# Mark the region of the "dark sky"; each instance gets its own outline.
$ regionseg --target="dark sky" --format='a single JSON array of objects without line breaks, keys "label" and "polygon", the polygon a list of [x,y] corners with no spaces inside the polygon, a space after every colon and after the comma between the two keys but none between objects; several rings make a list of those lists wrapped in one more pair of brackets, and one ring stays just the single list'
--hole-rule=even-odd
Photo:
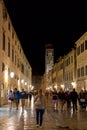
[{"label": "dark sky", "polygon": [[45,58],[44,53],[45,55],[45,44],[48,43],[52,43],[54,48],[54,61],[57,62],[55,61],[59,58],[58,57],[68,53],[71,49],[73,46],[75,42],[87,30],[87,6],[85,2],[86,1],[74,0],[76,1],[72,0],[64,1],[65,0],[57,1],[50,1],[42,2],[44,1],[18,0],[4,0],[9,14],[16,32],[18,36],[22,46],[25,54],[29,61],[33,71],[33,74],[38,73],[38,74],[42,74],[44,73],[44,69],[45,63],[44,65]]}]

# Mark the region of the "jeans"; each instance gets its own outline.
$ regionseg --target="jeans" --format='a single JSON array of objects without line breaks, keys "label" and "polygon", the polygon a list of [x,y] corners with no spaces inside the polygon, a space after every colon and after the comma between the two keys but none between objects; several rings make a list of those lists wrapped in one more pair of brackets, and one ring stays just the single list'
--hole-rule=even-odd
[{"label": "jeans", "polygon": [[73,111],[77,110],[77,101],[72,101],[73,107]]},{"label": "jeans", "polygon": [[43,119],[43,115],[45,110],[44,109],[40,109],[36,108],[36,123],[40,125],[41,127],[42,125]]}]

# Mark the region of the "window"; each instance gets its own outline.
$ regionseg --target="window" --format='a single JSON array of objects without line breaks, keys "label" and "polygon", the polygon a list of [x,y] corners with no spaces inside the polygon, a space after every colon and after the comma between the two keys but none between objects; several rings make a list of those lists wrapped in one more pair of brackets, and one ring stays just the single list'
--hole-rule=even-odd
[{"label": "window", "polygon": [[21,47],[20,49],[20,54],[21,52]]},{"label": "window", "polygon": [[7,20],[7,13],[6,8],[3,8],[3,19],[6,20]]},{"label": "window", "polygon": [[84,67],[81,67],[81,76],[84,76]]},{"label": "window", "polygon": [[24,66],[25,65],[21,64],[21,72],[25,73],[24,72]]},{"label": "window", "polygon": [[3,42],[2,45],[3,43],[2,48],[5,52],[5,32],[3,32]]},{"label": "window", "polygon": [[67,61],[65,59],[64,64],[66,67],[67,65]]},{"label": "window", "polygon": [[85,67],[85,75],[87,75],[87,64]]},{"label": "window", "polygon": [[81,54],[80,53],[80,45],[77,49],[77,55]]},{"label": "window", "polygon": [[20,64],[19,63],[19,59],[17,59],[17,65],[18,69]]},{"label": "window", "polygon": [[70,56],[68,59],[68,66],[70,63]]},{"label": "window", "polygon": [[81,46],[81,54],[84,50],[84,43],[82,43]]},{"label": "window", "polygon": [[73,63],[73,56],[71,56],[71,63]]},{"label": "window", "polygon": [[15,56],[15,66],[16,64],[16,54]]},{"label": "window", "polygon": [[80,77],[80,67],[77,71],[77,76]]},{"label": "window", "polygon": [[14,62],[14,49],[12,49],[12,62]]},{"label": "window", "polygon": [[12,32],[12,39],[14,39],[14,32]]},{"label": "window", "polygon": [[85,50],[87,50],[87,40],[85,40]]},{"label": "window", "polygon": [[8,41],[8,57],[10,57],[10,41]]},{"label": "window", "polygon": [[2,73],[5,69],[5,65],[6,64],[2,63]]}]

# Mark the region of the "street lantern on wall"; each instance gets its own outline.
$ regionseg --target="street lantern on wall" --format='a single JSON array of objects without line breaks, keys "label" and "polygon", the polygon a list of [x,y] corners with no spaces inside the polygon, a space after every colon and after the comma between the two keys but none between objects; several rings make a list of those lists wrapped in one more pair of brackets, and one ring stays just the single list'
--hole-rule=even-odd
[{"label": "street lantern on wall", "polygon": [[61,84],[61,88],[64,90],[65,87],[64,84]]},{"label": "street lantern on wall", "polygon": [[76,83],[74,82],[70,83],[72,84],[73,88],[76,88]]},{"label": "street lantern on wall", "polygon": [[14,78],[14,74],[15,76],[14,72],[11,72],[10,75],[11,78]]},{"label": "street lantern on wall", "polygon": [[22,79],[21,81],[22,85],[24,83],[24,79]]}]

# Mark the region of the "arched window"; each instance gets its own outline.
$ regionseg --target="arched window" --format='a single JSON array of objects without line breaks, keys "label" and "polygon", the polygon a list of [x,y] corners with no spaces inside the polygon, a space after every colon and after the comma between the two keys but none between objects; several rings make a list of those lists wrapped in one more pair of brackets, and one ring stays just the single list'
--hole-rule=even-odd
[{"label": "arched window", "polygon": [[2,48],[5,52],[5,32],[3,32],[3,40],[2,44]]},{"label": "arched window", "polygon": [[10,41],[8,41],[8,57],[10,57]]}]

